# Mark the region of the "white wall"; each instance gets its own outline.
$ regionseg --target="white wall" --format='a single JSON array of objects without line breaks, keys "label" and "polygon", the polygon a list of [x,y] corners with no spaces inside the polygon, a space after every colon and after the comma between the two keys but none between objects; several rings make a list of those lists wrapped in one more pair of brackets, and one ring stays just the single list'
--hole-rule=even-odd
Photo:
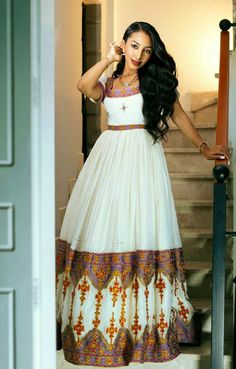
[{"label": "white wall", "polygon": [[124,32],[128,25],[133,22],[139,20],[147,21],[155,26],[166,45],[167,49],[174,58],[177,64],[180,90],[183,105],[188,111],[188,100],[186,94],[190,92],[210,91],[217,90],[218,80],[213,76],[218,72],[219,60],[219,46],[220,34],[218,24],[221,19],[225,18],[232,19],[232,0],[200,0],[196,1],[182,0],[183,1],[171,0],[166,1],[160,0],[114,0],[114,39],[119,42],[122,38]]},{"label": "white wall", "polygon": [[56,207],[57,229],[58,232],[58,208],[67,205],[68,197],[68,178],[75,177],[78,171],[78,153],[82,153],[82,126],[81,103],[81,94],[77,91],[76,86],[78,80],[81,75],[82,67],[82,45],[81,41],[82,29],[82,11],[81,0],[55,0],[55,41],[56,53],[55,78],[56,82],[55,87],[55,108],[56,130]]}]

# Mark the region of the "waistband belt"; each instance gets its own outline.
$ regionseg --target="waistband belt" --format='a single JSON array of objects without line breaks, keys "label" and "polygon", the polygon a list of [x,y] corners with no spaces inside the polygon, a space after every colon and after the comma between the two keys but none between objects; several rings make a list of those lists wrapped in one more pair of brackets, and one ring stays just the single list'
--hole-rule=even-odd
[{"label": "waistband belt", "polygon": [[132,124],[130,125],[108,125],[108,129],[111,130],[122,130],[139,129],[145,129],[145,125],[143,124]]}]

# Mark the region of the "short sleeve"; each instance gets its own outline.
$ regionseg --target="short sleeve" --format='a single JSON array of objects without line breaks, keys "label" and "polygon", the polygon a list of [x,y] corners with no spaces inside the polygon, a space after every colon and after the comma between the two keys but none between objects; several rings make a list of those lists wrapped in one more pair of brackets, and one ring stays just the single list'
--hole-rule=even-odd
[{"label": "short sleeve", "polygon": [[105,97],[106,85],[107,77],[104,75],[103,75],[99,78],[98,83],[98,84],[101,89],[101,97],[97,100],[95,100],[91,98],[88,99],[94,103],[98,103],[103,102],[103,101]]}]

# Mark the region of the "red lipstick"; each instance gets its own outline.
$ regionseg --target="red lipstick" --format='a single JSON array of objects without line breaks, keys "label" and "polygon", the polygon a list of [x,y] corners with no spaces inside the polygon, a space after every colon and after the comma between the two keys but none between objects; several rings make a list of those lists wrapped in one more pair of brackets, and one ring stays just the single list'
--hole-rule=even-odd
[{"label": "red lipstick", "polygon": [[139,61],[136,61],[132,59],[131,60],[132,64],[136,65],[134,66],[138,66],[143,62]]}]

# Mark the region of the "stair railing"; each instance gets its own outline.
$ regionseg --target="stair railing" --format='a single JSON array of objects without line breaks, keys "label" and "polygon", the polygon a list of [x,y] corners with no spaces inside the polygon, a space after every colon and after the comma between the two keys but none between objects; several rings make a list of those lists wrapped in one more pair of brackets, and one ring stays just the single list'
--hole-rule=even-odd
[{"label": "stair railing", "polygon": [[[212,295],[212,328],[211,351],[211,369],[224,369],[224,326],[225,294],[226,236],[232,235],[236,232],[226,232],[226,202],[227,198],[226,183],[230,173],[227,160],[216,160],[213,170],[213,175],[216,180],[214,187],[213,231],[213,258]],[[229,20],[225,19],[220,22],[221,33],[220,54],[219,85],[218,94],[218,106],[216,136],[216,144],[228,147],[228,116],[229,94],[229,33],[228,31],[231,26],[236,26],[236,23],[231,23]],[[235,369],[235,361],[234,368]]]}]

